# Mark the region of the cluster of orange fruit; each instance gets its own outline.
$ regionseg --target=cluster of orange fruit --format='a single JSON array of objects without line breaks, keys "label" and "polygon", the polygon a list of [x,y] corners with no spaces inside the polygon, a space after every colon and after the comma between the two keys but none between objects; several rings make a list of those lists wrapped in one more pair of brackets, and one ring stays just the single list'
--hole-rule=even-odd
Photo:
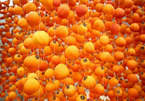
[{"label": "cluster of orange fruit", "polygon": [[[145,101],[145,22],[145,14],[144,16],[145,5],[144,0],[35,0],[31,1],[25,0],[13,0],[13,5],[10,4],[10,0],[4,2],[0,2],[0,12],[1,16],[0,19],[5,22],[0,22],[1,48],[0,52],[1,56],[0,82],[1,90],[0,97],[4,97],[6,101],[22,100],[29,101],[30,99],[33,101],[44,101],[44,99],[48,99],[48,101],[102,101],[104,100],[99,98],[104,95],[109,98],[105,101]],[[23,98],[19,97],[23,95]]]}]

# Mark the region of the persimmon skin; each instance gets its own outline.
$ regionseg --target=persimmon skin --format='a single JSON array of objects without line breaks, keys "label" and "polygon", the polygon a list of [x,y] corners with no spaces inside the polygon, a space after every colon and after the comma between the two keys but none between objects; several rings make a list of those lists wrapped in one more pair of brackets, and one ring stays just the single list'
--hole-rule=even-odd
[{"label": "persimmon skin", "polygon": [[114,10],[114,16],[117,18],[122,18],[124,16],[125,12],[122,8],[116,8],[118,9]]},{"label": "persimmon skin", "polygon": [[137,90],[134,88],[130,88],[129,90],[128,88],[128,93],[130,97],[135,98],[137,98],[138,94]]},{"label": "persimmon skin", "polygon": [[10,92],[10,95],[9,93],[8,97],[10,100],[15,100],[17,96],[18,95],[14,92]]},{"label": "persimmon skin", "polygon": [[26,18],[27,22],[31,27],[35,27],[35,26],[39,25],[39,24],[41,20],[40,15],[39,17],[38,13],[33,11],[34,12],[29,12]]},{"label": "persimmon skin", "polygon": [[111,30],[111,34],[118,34],[120,31],[120,25],[115,23],[113,24],[112,24],[110,28]]},{"label": "persimmon skin", "polygon": [[99,41],[100,41],[101,44],[106,45],[110,42],[108,41],[110,41],[108,36],[102,35],[104,36],[101,36]]},{"label": "persimmon skin", "polygon": [[[82,83],[83,83],[84,87],[88,88],[88,89],[91,89],[95,87],[95,83],[96,83],[95,79],[92,76],[87,76],[83,78]],[[91,85],[88,85],[88,83]],[[89,82],[90,82],[90,83]]]},{"label": "persimmon skin", "polygon": [[[65,49],[66,58],[67,57],[70,59],[77,59],[79,56],[79,51],[77,47],[73,45],[70,46]],[[72,52],[72,50],[73,50],[73,51]],[[74,54],[74,52],[75,52],[75,53]]]},{"label": "persimmon skin", "polygon": [[122,47],[126,45],[126,40],[122,37],[118,37],[115,41],[116,45],[120,47]]},{"label": "persimmon skin", "polygon": [[[29,95],[30,94],[32,94],[38,90],[40,86],[40,84],[36,79],[32,78],[31,78],[27,80],[24,85],[24,92]],[[30,88],[34,90],[30,91]],[[36,84],[34,86],[33,82],[34,83]],[[33,85],[33,88],[32,86]]]},{"label": "persimmon skin", "polygon": [[23,5],[23,10],[25,14],[26,14],[32,11],[36,11],[36,7],[37,8],[35,4],[33,3],[27,3]]},{"label": "persimmon skin", "polygon": [[133,25],[132,23],[130,27],[131,31],[136,32],[140,31],[138,30],[140,29],[138,24],[137,23],[133,23]]},{"label": "persimmon skin", "polygon": [[104,88],[101,84],[97,84],[94,89],[94,91],[100,95],[104,94]]},{"label": "persimmon skin", "polygon": [[133,70],[138,67],[136,66],[138,65],[136,61],[134,60],[129,60],[127,63],[128,68],[132,70]]},{"label": "persimmon skin", "polygon": [[58,17],[64,19],[65,19],[69,16],[70,12],[70,8],[65,4],[64,4],[60,6],[59,7],[57,13],[58,13]]},{"label": "persimmon skin", "polygon": [[82,4],[80,6],[79,4],[76,8],[76,14],[80,17],[81,17],[87,13],[88,9],[86,5]]},{"label": "persimmon skin", "polygon": [[[62,79],[68,76],[69,75],[69,71],[66,65],[65,65],[61,63],[57,65],[54,70],[54,77],[59,80],[60,79]],[[63,66],[63,70],[62,68]],[[62,71],[63,71],[63,72],[62,73]],[[59,74],[59,75],[58,76],[58,74]]]},{"label": "persimmon skin", "polygon": [[66,26],[60,26],[56,29],[55,33],[58,38],[64,38],[68,36],[68,30]]},{"label": "persimmon skin", "polygon": [[18,15],[23,15],[24,14],[23,9],[19,6],[17,6],[13,8],[13,12]]},{"label": "persimmon skin", "polygon": [[116,60],[120,61],[124,59],[124,53],[119,51],[118,51],[114,53],[114,56]]},{"label": "persimmon skin", "polygon": [[113,14],[114,12],[114,7],[112,5],[108,4],[106,4],[103,9],[103,12],[106,14]]},{"label": "persimmon skin", "polygon": [[104,27],[104,25],[103,21],[98,19],[98,20],[95,21],[93,25],[93,28],[98,31],[103,31]]}]

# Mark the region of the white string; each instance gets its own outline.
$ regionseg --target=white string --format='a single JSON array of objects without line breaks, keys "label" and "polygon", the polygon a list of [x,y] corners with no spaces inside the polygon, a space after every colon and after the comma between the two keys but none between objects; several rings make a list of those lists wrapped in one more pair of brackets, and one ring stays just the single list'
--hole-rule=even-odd
[{"label": "white string", "polygon": [[[118,9],[120,6],[120,0],[118,0]],[[114,74],[118,77],[118,73]],[[117,19],[118,21],[118,25],[119,23],[119,18]],[[117,95],[117,101],[118,101],[118,93]],[[118,35],[120,35],[119,32]]]},{"label": "white string", "polygon": [[[105,21],[104,22],[105,19],[105,15],[103,11],[103,24]],[[105,70],[103,73],[103,88],[104,86],[104,76]],[[102,34],[104,32],[105,34],[105,23],[104,25],[103,31]],[[105,0],[104,1],[103,8],[105,5]],[[103,48],[103,53],[104,51],[104,46]],[[106,100],[104,99],[103,99],[104,101]],[[103,96],[105,95],[104,93]],[[104,66],[104,63],[103,64]],[[103,68],[103,70],[104,70],[104,69]],[[105,94],[105,91],[104,92]]]},{"label": "white string", "polygon": [[[39,79],[39,71],[40,73],[39,68],[39,62],[38,65],[38,81]],[[39,29],[38,29],[40,32],[40,28],[41,18],[39,21],[39,26],[38,24]],[[39,58],[39,45],[37,50],[38,54],[37,52],[38,56]],[[39,101],[40,95],[40,87],[39,90],[38,101]],[[40,13],[40,18],[41,16],[41,11]],[[40,61],[41,63],[41,60]],[[40,84],[40,81],[39,82]]]},{"label": "white string", "polygon": [[[142,23],[144,24],[144,0],[142,4],[143,12],[143,19]],[[142,61],[143,54],[143,50],[141,48],[141,59]],[[143,26],[142,24],[142,35],[144,30]],[[141,67],[142,67],[142,66],[141,65]]]},{"label": "white string", "polygon": [[[68,30],[67,41],[67,48],[68,46],[68,40],[69,32]],[[67,63],[68,59],[66,56],[66,67],[68,64]],[[69,0],[67,0],[67,5],[69,8]],[[68,29],[68,16],[67,18],[67,31]],[[68,97],[69,96],[66,96],[66,101]],[[65,54],[65,53],[64,52],[64,54]]]}]

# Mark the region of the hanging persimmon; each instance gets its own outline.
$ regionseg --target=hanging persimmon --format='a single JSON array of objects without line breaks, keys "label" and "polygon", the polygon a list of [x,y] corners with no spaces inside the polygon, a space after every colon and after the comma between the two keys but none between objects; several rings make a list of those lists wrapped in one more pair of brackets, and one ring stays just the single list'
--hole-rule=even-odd
[{"label": "hanging persimmon", "polygon": [[34,93],[39,89],[40,85],[40,83],[38,82],[39,81],[33,78],[31,78],[27,80],[24,84],[24,88],[23,88],[25,93],[29,95],[33,94]]},{"label": "hanging persimmon", "polygon": [[93,89],[95,87],[96,83],[95,79],[91,76],[85,76],[82,81],[82,83],[84,86],[85,87],[88,89]]},{"label": "hanging persimmon", "polygon": [[100,36],[100,39],[99,40],[101,44],[106,45],[109,43],[109,39],[108,36],[104,35]]},{"label": "hanging persimmon", "polygon": [[60,5],[57,11],[58,15],[59,18],[64,19],[65,19],[69,16],[70,12],[70,8],[65,4],[61,5]]},{"label": "hanging persimmon", "polygon": [[133,70],[138,67],[136,66],[138,65],[136,61],[134,60],[128,60],[127,65],[128,68],[132,70]]},{"label": "hanging persimmon", "polygon": [[117,101],[142,101],[145,96],[145,33],[144,0],[66,0],[12,0],[12,3],[10,0],[0,1],[0,19],[2,20],[0,24],[0,34],[1,38],[0,45],[0,62],[1,66],[0,73],[0,97],[4,98],[5,101],[21,100],[21,95],[24,100],[41,101],[47,100],[52,101],[101,101],[106,100]]},{"label": "hanging persimmon", "polygon": [[32,38],[35,44],[39,46],[46,46],[49,42],[49,36],[46,32],[42,31],[37,31],[33,36]]},{"label": "hanging persimmon", "polygon": [[64,88],[64,92],[67,96],[71,97],[75,95],[76,91],[76,90],[75,86],[71,85],[66,85],[65,90]]},{"label": "hanging persimmon", "polygon": [[136,98],[138,95],[138,93],[136,89],[134,88],[130,88],[129,87],[128,92],[129,97]]},{"label": "hanging persimmon", "polygon": [[27,2],[29,3],[24,4],[23,6],[23,10],[25,14],[26,14],[32,11],[36,11],[36,7],[37,8],[35,4],[33,3]]},{"label": "hanging persimmon", "polygon": [[106,14],[113,14],[114,12],[114,7],[110,4],[106,4],[103,8],[103,12]]},{"label": "hanging persimmon", "polygon": [[8,96],[8,99],[11,100],[15,100],[17,96],[18,95],[14,92],[10,92]]},{"label": "hanging persimmon", "polygon": [[68,33],[69,33],[67,27],[65,26],[60,26],[56,29],[55,33],[58,38],[63,38],[67,37]]},{"label": "hanging persimmon", "polygon": [[81,94],[77,96],[76,101],[87,101],[87,99],[85,95]]},{"label": "hanging persimmon", "polygon": [[59,64],[55,67],[54,72],[54,77],[57,79],[63,79],[69,75],[69,71],[66,65],[62,64]]},{"label": "hanging persimmon", "polygon": [[31,13],[30,11],[26,17],[27,22],[31,27],[35,27],[35,26],[39,25],[40,21],[41,23],[41,18],[38,14],[37,12],[32,11]]},{"label": "hanging persimmon", "polygon": [[77,27],[77,34],[81,35],[85,35],[87,32],[87,28],[85,23],[81,24]]},{"label": "hanging persimmon", "polygon": [[65,54],[68,59],[77,59],[79,56],[79,51],[77,47],[73,45],[70,46],[65,49]]},{"label": "hanging persimmon", "polygon": [[87,52],[91,53],[95,52],[95,48],[93,43],[92,42],[88,42],[84,44],[84,48]]},{"label": "hanging persimmon", "polygon": [[80,17],[81,17],[87,13],[88,9],[86,5],[82,4],[81,4],[77,6],[76,9],[76,14]]}]

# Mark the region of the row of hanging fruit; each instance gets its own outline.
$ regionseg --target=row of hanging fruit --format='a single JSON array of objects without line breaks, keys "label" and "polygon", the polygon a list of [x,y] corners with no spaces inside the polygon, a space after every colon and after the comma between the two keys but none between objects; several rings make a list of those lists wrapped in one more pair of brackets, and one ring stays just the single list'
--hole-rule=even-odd
[{"label": "row of hanging fruit", "polygon": [[144,14],[145,6],[144,0],[34,0],[30,1],[26,0],[7,0],[0,3],[0,15],[1,13],[0,22],[1,49],[0,52],[1,56],[0,81],[1,90],[0,97],[4,97],[6,101],[29,101],[30,99],[33,101],[43,101],[46,99],[49,101],[104,101],[101,96],[107,97],[106,101],[145,101],[145,22],[144,24],[145,16]]}]

